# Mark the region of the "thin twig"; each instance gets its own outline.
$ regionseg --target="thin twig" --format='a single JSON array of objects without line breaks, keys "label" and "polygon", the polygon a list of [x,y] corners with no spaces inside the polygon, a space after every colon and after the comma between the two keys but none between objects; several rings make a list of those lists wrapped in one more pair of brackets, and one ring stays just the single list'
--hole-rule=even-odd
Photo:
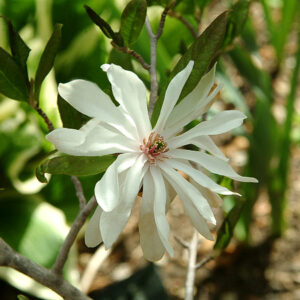
[{"label": "thin twig", "polygon": [[63,277],[56,274],[51,270],[45,268],[37,264],[16,252],[7,244],[0,237],[0,266],[10,267],[30,277],[45,286],[51,289],[62,297],[66,300],[92,300],[85,295],[79,290],[63,279]]},{"label": "thin twig", "polygon": [[174,237],[177,242],[183,247],[187,249],[189,248],[189,244],[184,240],[180,237],[176,235]]},{"label": "thin twig", "polygon": [[81,289],[84,293],[88,292],[93,281],[96,276],[97,272],[102,264],[105,260],[110,254],[111,252],[111,248],[107,250],[105,248],[102,244],[93,255],[91,259],[89,261],[86,268],[85,269],[81,279],[80,285]]},{"label": "thin twig", "polygon": [[193,300],[195,275],[196,268],[195,267],[197,258],[198,238],[198,232],[194,228],[194,233],[191,241],[189,245],[189,258],[187,274],[185,286],[185,300]]},{"label": "thin twig", "polygon": [[85,221],[92,211],[97,205],[97,203],[95,197],[93,196],[86,206],[81,210],[80,211],[75,220],[62,246],[60,250],[56,260],[52,268],[53,272],[59,275],[63,274],[62,273],[62,270],[64,266],[68,256],[70,249],[74,242],[79,232]]},{"label": "thin twig", "polygon": [[214,259],[214,256],[212,255],[209,256],[203,259],[198,263],[195,265],[195,268],[198,269],[202,267],[207,263],[213,259]]},{"label": "thin twig", "polygon": [[171,2],[169,6],[166,7],[162,13],[159,27],[156,34],[154,34],[149,21],[148,17],[146,17],[146,19],[145,23],[148,34],[150,41],[150,80],[151,88],[149,105],[148,110],[149,117],[151,117],[157,99],[158,93],[158,86],[156,70],[157,45],[158,40],[162,34],[166,18],[167,15],[169,10],[173,8],[173,7],[176,3],[176,0]]},{"label": "thin twig", "polygon": [[186,19],[181,15],[176,12],[173,11],[169,11],[168,14],[170,16],[177,19],[178,20],[183,24],[186,26],[186,27],[190,32],[195,39],[199,36],[198,35],[196,31],[192,25],[192,23],[191,25],[187,19]]},{"label": "thin twig", "polygon": [[76,176],[71,176],[71,178],[73,182],[76,192],[76,196],[78,197],[79,201],[80,210],[81,210],[85,207],[86,203],[86,198],[85,198],[81,182],[79,180]]},{"label": "thin twig", "polygon": [[142,56],[133,50],[128,48],[129,47],[122,47],[118,46],[115,42],[111,42],[112,46],[118,50],[118,51],[129,54],[130,55],[139,61],[143,68],[147,70],[148,71],[150,71],[150,65],[147,63],[145,61]]}]

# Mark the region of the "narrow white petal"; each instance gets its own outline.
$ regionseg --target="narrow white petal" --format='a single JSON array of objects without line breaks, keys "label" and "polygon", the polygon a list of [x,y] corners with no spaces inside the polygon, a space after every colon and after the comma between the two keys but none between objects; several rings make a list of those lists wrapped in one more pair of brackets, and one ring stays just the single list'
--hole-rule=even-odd
[{"label": "narrow white petal", "polygon": [[205,136],[200,136],[192,140],[191,139],[191,144],[193,144],[201,149],[209,152],[215,156],[223,160],[227,161],[229,160],[209,136],[203,135]]},{"label": "narrow white petal", "polygon": [[241,125],[243,121],[246,117],[244,114],[239,111],[235,110],[224,111],[219,113],[213,118],[207,121],[202,122],[193,128],[186,132],[169,140],[169,147],[175,148],[190,144],[192,140],[200,136],[207,135],[215,135],[227,132]]},{"label": "narrow white petal", "polygon": [[87,247],[95,247],[102,242],[102,239],[99,226],[100,224],[100,218],[102,213],[102,209],[98,206],[95,211],[87,226],[85,233],[85,243]]},{"label": "narrow white petal", "polygon": [[74,80],[70,82],[65,84],[59,84],[58,89],[59,93],[62,97],[64,99],[77,110],[82,113],[92,118],[96,118],[109,124],[117,128],[121,132],[125,135],[132,138],[136,138],[136,129],[132,125],[128,123],[124,117],[118,110],[109,97],[94,83],[84,80]]},{"label": "narrow white petal", "polygon": [[170,167],[174,168],[183,172],[194,180],[200,185],[209,189],[214,192],[224,195],[240,195],[238,194],[233,192],[224,187],[221,186],[216,183],[202,172],[201,171],[194,168],[175,159],[169,159],[165,161],[165,164],[169,166]]},{"label": "narrow white petal", "polygon": [[245,182],[254,182],[254,183],[258,182],[257,179],[250,177],[245,177],[241,176],[235,172],[231,166],[225,161],[216,157],[197,151],[185,150],[179,149],[175,149],[170,152],[170,154],[173,158],[184,159],[196,162],[197,163],[209,171],[213,173],[231,178],[238,181]]},{"label": "narrow white petal", "polygon": [[129,168],[135,163],[137,156],[135,153],[126,153],[118,156],[117,160],[108,168],[103,176],[100,181],[98,181],[95,187],[95,193],[96,199],[101,208],[106,212],[112,211],[118,204],[120,199],[119,190],[119,174]]},{"label": "narrow white petal", "polygon": [[164,129],[163,134],[166,138],[169,138],[176,135],[183,130],[183,127],[188,124],[192,121],[196,119],[198,119],[206,112],[218,95],[219,92],[222,87],[223,86],[219,85],[204,99],[197,105],[191,113],[185,116],[180,119],[173,125]]},{"label": "narrow white petal", "polygon": [[175,106],[168,119],[166,124],[166,128],[176,126],[176,124],[186,117],[194,113],[195,109],[200,105],[205,106],[205,100],[213,85],[215,81],[215,77],[216,63],[213,68],[209,72],[203,76],[193,91],[186,96],[179,104]]},{"label": "narrow white petal", "polygon": [[150,167],[150,173],[151,173],[154,185],[154,215],[155,221],[158,231],[160,238],[165,248],[172,258],[174,254],[173,250],[169,242],[169,238],[170,230],[169,225],[166,218],[166,190],[163,177],[160,170],[156,167]]},{"label": "narrow white petal", "polygon": [[149,135],[151,130],[151,126],[150,121],[148,115],[147,106],[146,89],[142,81],[132,72],[125,70],[119,66],[112,64],[108,67],[106,66],[103,70],[107,72],[108,78],[112,86],[112,90],[115,98],[120,104],[125,111],[131,116],[135,123],[141,139]]},{"label": "narrow white petal", "polygon": [[170,114],[173,109],[179,98],[183,88],[192,70],[194,63],[194,61],[190,61],[184,69],[177,74],[176,75],[171,81],[166,91],[164,100],[160,113],[157,123],[154,130],[157,132],[161,132],[165,125]]},{"label": "narrow white petal", "polygon": [[123,182],[119,181],[120,189],[120,200],[118,204],[112,211],[108,212],[103,212],[100,222],[100,226],[102,238],[106,248],[110,248],[112,244],[116,241],[120,233],[126,224],[129,218],[134,201],[139,191],[142,179],[143,169],[146,159],[144,155],[140,155],[136,160],[132,167],[128,169],[126,176]]},{"label": "narrow white petal", "polygon": [[[165,173],[163,174],[176,191],[178,195],[182,201],[183,204],[186,212],[189,216],[193,225],[198,231],[201,234],[206,238],[210,240],[214,240],[210,232],[207,224],[205,220],[206,219],[200,211],[197,205],[197,199],[195,202],[195,198],[192,198],[196,195],[191,195],[191,192],[187,192],[191,190],[197,191],[197,190],[193,185],[188,182],[186,182],[190,185],[189,190],[184,189],[178,184],[178,180],[173,176],[169,174]],[[215,223],[215,219],[213,216],[213,223]],[[194,194],[198,194],[195,191]],[[177,172],[174,173],[176,173],[181,177]]]},{"label": "narrow white petal", "polygon": [[164,174],[167,179],[171,184],[176,191],[179,196],[183,194],[185,195],[185,198],[189,199],[197,209],[202,216],[208,221],[215,224],[215,218],[211,209],[207,201],[197,189],[177,172],[173,169],[168,167],[164,162],[159,164]]},{"label": "narrow white petal", "polygon": [[143,196],[140,210],[139,223],[140,243],[143,251],[144,257],[148,260],[152,261],[156,261],[160,259],[163,255],[165,251],[165,247],[161,241],[157,228],[154,217],[154,213],[153,209],[154,205],[153,189],[154,191],[153,181],[149,170],[145,175],[143,181]]}]

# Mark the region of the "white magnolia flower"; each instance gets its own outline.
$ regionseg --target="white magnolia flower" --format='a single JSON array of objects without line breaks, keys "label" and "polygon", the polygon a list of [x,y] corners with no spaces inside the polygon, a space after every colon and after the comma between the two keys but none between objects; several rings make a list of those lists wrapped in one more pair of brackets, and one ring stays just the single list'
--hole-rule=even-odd
[{"label": "white magnolia flower", "polygon": [[[172,256],[173,250],[169,242],[169,227],[166,217],[166,209],[173,195],[178,194],[191,221],[200,234],[209,239],[213,239],[207,223],[217,224],[211,208],[213,201],[220,199],[217,194],[229,195],[234,193],[216,183],[191,163],[213,173],[228,177],[239,181],[256,182],[256,179],[238,175],[228,163],[228,160],[209,136],[224,133],[241,125],[246,116],[237,110],[220,112],[214,118],[202,122],[186,132],[181,132],[184,126],[204,113],[218,93],[220,88],[212,89],[215,79],[215,67],[203,77],[194,90],[177,105],[180,94],[192,70],[194,62],[192,61],[173,78],[168,87],[158,120],[154,128],[152,128],[147,111],[146,89],[142,81],[133,73],[113,64],[106,64],[101,67],[107,73],[115,99],[120,105],[116,107],[109,97],[93,83],[83,80],[75,80],[58,86],[59,93],[69,104],[82,113],[92,118],[88,123],[78,130],[65,128],[57,129],[47,135],[47,139],[53,143],[59,151],[72,155],[85,156],[99,156],[115,153],[119,154],[116,160],[107,170],[102,178],[95,186],[95,195],[99,205],[88,225],[85,236],[87,246],[94,247],[103,241],[107,249],[115,242],[128,220],[137,195],[143,186],[143,193],[139,221],[140,241],[145,257],[150,260],[157,260],[163,256],[165,249]],[[192,143],[204,151],[185,150],[181,147]],[[178,169],[190,177],[190,182],[180,175]]]}]

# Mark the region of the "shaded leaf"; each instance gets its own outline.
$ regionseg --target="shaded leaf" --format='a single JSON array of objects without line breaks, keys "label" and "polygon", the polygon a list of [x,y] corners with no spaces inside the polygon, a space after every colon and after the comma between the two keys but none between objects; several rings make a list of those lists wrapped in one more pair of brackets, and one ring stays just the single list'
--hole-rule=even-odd
[{"label": "shaded leaf", "polygon": [[119,46],[123,46],[124,44],[122,37],[119,33],[115,33],[107,22],[98,15],[93,9],[86,5],[84,5],[85,8],[87,13],[92,21],[94,23],[99,27],[106,37],[110,38],[111,39]]},{"label": "shaded leaf", "polygon": [[87,121],[87,117],[82,114],[75,109],[59,95],[58,94],[57,103],[58,107],[61,118],[63,125],[63,127],[67,128],[71,128],[78,129]]},{"label": "shaded leaf", "polygon": [[27,69],[26,64],[30,49],[25,43],[22,39],[18,33],[14,28],[11,22],[5,18],[4,19],[8,26],[9,38],[10,46],[12,55],[14,59],[21,67],[24,73],[25,71],[26,73],[26,79],[27,77]]},{"label": "shaded leaf", "polygon": [[170,0],[147,0],[147,6],[160,5],[164,7],[166,7],[168,4],[169,6]]},{"label": "shaded leaf", "polygon": [[110,64],[112,63],[118,65],[127,70],[129,70],[133,71],[133,67],[131,59],[131,56],[127,53],[125,53],[121,52],[114,48],[113,47],[109,55],[108,62]]},{"label": "shaded leaf", "polygon": [[103,172],[115,161],[116,157],[112,155],[107,155],[99,157],[72,156],[66,155],[55,157],[44,162],[40,167],[43,173],[58,174],[82,176],[98,174]]},{"label": "shaded leaf", "polygon": [[8,97],[16,100],[27,101],[29,100],[29,92],[26,80],[21,68],[7,52],[0,48],[0,93]]},{"label": "shaded leaf", "polygon": [[200,9],[201,10],[202,10],[212,1],[210,0],[196,0],[196,2],[197,4]]},{"label": "shaded leaf", "polygon": [[56,24],[54,27],[53,33],[48,41],[40,60],[36,74],[35,79],[35,99],[37,100],[39,97],[40,89],[43,81],[50,71],[52,69],[56,55],[60,46],[62,34],[61,32],[62,28],[62,24]]},{"label": "shaded leaf", "polygon": [[165,93],[167,86],[174,76],[178,73],[185,68],[189,61],[194,60],[195,62],[192,72],[180,96],[180,100],[192,91],[196,86],[209,67],[216,58],[216,56],[222,44],[224,37],[226,25],[227,12],[224,12],[215,19],[210,25],[195,41],[189,48],[187,52],[183,55],[175,67],[172,71],[170,77],[162,90],[158,99],[156,103],[152,117],[152,125],[156,124],[163,102]]},{"label": "shaded leaf", "polygon": [[123,12],[121,18],[121,22],[120,33],[123,38],[125,45],[131,45],[137,40],[145,22],[146,13],[147,9],[147,2],[144,0],[133,0],[128,3]]},{"label": "shaded leaf", "polygon": [[224,40],[223,47],[225,47],[230,44],[231,44],[235,37],[236,37],[241,33],[243,29],[248,16],[249,7],[250,3],[248,0],[241,0],[232,6],[231,10],[228,15],[228,19],[226,29],[225,39]]},{"label": "shaded leaf", "polygon": [[230,210],[228,214],[224,220],[222,225],[218,232],[216,242],[214,246],[215,251],[216,250],[223,250],[226,248],[230,241],[236,224],[239,219],[241,214],[244,207],[245,201],[241,199],[237,200],[235,206]]},{"label": "shaded leaf", "polygon": [[193,0],[187,0],[183,1],[177,1],[176,4],[175,11],[179,12],[183,14],[194,14],[195,10],[195,1]]}]

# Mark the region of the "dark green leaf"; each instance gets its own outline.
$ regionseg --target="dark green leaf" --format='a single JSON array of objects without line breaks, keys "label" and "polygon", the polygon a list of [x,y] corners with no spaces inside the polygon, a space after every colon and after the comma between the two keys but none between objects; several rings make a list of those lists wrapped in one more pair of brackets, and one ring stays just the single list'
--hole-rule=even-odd
[{"label": "dark green leaf", "polygon": [[236,37],[242,32],[243,28],[248,16],[248,13],[250,2],[246,0],[240,0],[240,1],[233,5],[229,14],[226,28],[226,32],[223,47],[225,47],[230,44],[231,44],[235,37]]},{"label": "dark green leaf", "polygon": [[147,6],[158,5],[162,5],[160,6],[166,7],[168,4],[169,6],[170,0],[147,0]]},{"label": "dark green leaf", "polygon": [[50,71],[52,69],[56,55],[60,46],[62,34],[61,32],[62,28],[62,24],[55,24],[53,32],[45,48],[40,60],[36,74],[35,79],[35,99],[38,100],[39,96],[40,89],[43,81]]},{"label": "dark green leaf", "polygon": [[120,32],[126,46],[133,44],[137,40],[145,22],[146,13],[147,9],[147,2],[144,0],[133,0],[128,3],[123,12],[121,18],[121,23]]},{"label": "dark green leaf", "polygon": [[0,93],[8,97],[16,100],[27,101],[29,100],[29,92],[26,80],[21,68],[7,52],[0,48]]},{"label": "dark green leaf", "polygon": [[92,9],[88,6],[86,5],[84,6],[86,10],[86,11],[90,18],[101,30],[104,34],[106,36],[114,41],[118,46],[122,47],[123,45],[123,40],[120,34],[119,33],[115,33],[107,22],[103,19]]},{"label": "dark green leaf", "polygon": [[26,63],[30,50],[31,49],[27,46],[18,33],[14,28],[11,22],[5,18],[4,19],[8,26],[9,37],[11,52],[14,59],[21,67],[24,73],[25,71],[26,73],[26,78],[27,76],[27,70]]},{"label": "dark green leaf", "polygon": [[45,174],[42,170],[41,166],[38,166],[35,171],[35,174],[39,182],[40,181],[42,183],[48,183],[48,181],[46,177],[45,178]]},{"label": "dark green leaf", "polygon": [[112,48],[112,49],[109,56],[108,61],[109,64],[112,63],[120,66],[127,70],[129,70],[133,71],[133,67],[131,59],[131,56],[127,53],[125,53],[121,52],[114,48]]},{"label": "dark green leaf", "polygon": [[87,121],[87,117],[82,114],[76,110],[67,102],[59,95],[58,94],[57,102],[59,111],[63,125],[63,127],[67,128],[71,128],[78,129]]},{"label": "dark green leaf", "polygon": [[215,250],[223,250],[226,248],[230,241],[233,234],[234,228],[236,224],[239,219],[245,203],[246,202],[241,199],[237,200],[235,206],[230,210],[217,234],[217,239],[215,244],[214,247]]},{"label": "dark green leaf", "polygon": [[210,0],[196,0],[197,5],[199,6],[200,10],[202,10],[212,1]]},{"label": "dark green leaf", "polygon": [[169,79],[161,92],[156,104],[154,110],[152,117],[152,124],[154,125],[158,118],[163,102],[165,93],[167,86],[174,76],[178,73],[185,68],[189,61],[194,60],[195,62],[192,72],[181,94],[180,99],[181,99],[191,92],[196,86],[206,71],[212,64],[212,63],[216,58],[217,53],[221,46],[223,41],[226,27],[226,21],[227,13],[225,12],[218,16],[202,34],[195,41],[189,48],[187,52],[183,55],[175,67],[172,71]]},{"label": "dark green leaf", "polygon": [[48,160],[41,165],[41,169],[43,173],[58,174],[71,175],[80,176],[84,176],[98,174],[104,172],[113,162],[117,158],[113,155],[109,155],[98,157],[72,156],[66,155],[62,155]]},{"label": "dark green leaf", "polygon": [[195,1],[193,0],[187,0],[178,2],[177,0],[176,4],[175,11],[179,12],[183,14],[194,14],[195,10]]}]

